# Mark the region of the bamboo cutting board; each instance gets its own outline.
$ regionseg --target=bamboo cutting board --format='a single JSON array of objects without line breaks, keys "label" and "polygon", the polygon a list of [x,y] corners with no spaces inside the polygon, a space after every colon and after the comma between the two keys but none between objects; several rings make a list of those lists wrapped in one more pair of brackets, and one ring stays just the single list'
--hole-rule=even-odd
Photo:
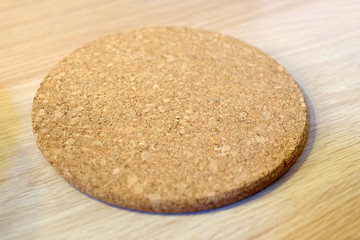
[{"label": "bamboo cutting board", "polygon": [[[77,239],[82,238],[151,239],[360,239],[360,85],[360,3],[354,0],[340,1],[183,1],[0,1],[0,16],[0,239]],[[74,49],[95,38],[127,29],[148,26],[171,26],[202,28],[219,32],[244,40],[270,55],[289,71],[303,90],[310,107],[311,125],[309,140],[301,156],[289,171],[271,186],[251,197],[220,209],[191,214],[169,215],[146,214],[109,206],[77,191],[61,178],[42,156],[35,143],[31,125],[31,110],[33,97],[41,81],[55,64]]]}]

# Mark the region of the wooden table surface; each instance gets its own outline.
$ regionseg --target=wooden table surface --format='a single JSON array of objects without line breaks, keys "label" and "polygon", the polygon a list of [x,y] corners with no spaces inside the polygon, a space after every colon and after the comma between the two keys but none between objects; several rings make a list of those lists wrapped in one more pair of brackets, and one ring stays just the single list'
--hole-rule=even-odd
[{"label": "wooden table surface", "polygon": [[[72,1],[56,0],[50,1],[0,0],[0,239],[360,239],[360,1],[326,0],[289,0],[207,1],[172,1],[152,0],[116,1],[108,0]],[[107,205],[79,192],[58,176],[40,153],[33,138],[30,115],[33,97],[40,83],[52,66],[74,49],[97,37],[129,28],[157,25],[187,26],[217,31],[243,40],[266,52],[286,68],[295,78],[303,90],[310,105],[311,119],[311,132],[307,146],[295,165],[274,184],[253,196],[232,205],[215,210],[192,214],[162,215],[135,212]]]}]

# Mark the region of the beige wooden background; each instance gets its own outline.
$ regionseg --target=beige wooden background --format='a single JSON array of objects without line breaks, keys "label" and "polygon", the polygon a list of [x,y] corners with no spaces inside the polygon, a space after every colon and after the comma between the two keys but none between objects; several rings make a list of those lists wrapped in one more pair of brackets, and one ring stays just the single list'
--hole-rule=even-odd
[{"label": "beige wooden background", "polygon": [[[104,0],[100,1],[42,0],[0,0],[0,239],[360,239],[360,0],[279,0],[217,1],[145,0],[123,1]],[[284,66],[295,78],[305,93],[310,104],[312,126],[309,141],[303,153],[294,166],[277,182],[254,196],[224,208],[195,214],[173,215],[160,215],[141,213],[109,206],[78,192],[57,175],[40,153],[33,138],[30,115],[33,96],[41,81],[53,65],[72,50],[97,37],[125,29],[151,25],[173,25],[194,27],[217,31],[242,39],[266,52]]]}]

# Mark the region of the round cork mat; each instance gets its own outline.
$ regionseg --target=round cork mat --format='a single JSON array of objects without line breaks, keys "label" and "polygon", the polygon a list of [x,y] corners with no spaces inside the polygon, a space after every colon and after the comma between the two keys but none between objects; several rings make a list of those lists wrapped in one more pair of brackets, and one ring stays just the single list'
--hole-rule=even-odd
[{"label": "round cork mat", "polygon": [[160,27],[133,30],[98,39],[76,50],[57,64],[44,79],[34,98],[32,113],[33,128],[38,146],[45,157],[64,179],[80,190],[94,197],[119,206],[143,211],[177,213],[210,209],[229,204],[249,196],[268,186],[284,173],[295,161],[304,147],[309,132],[309,116],[306,103],[299,87],[287,71],[263,52],[239,40],[213,32],[177,27]]}]

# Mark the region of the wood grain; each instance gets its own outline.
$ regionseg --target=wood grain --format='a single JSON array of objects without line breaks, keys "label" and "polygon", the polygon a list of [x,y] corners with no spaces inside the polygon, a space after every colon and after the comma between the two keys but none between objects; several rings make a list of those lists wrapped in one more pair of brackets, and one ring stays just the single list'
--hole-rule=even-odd
[{"label": "wood grain", "polygon": [[[265,0],[261,1],[104,1],[10,1],[2,0],[0,4],[0,163],[0,239],[79,239],[83,238],[128,239],[360,239],[360,80],[360,2],[356,0],[276,1]],[[195,214],[163,215],[140,213],[110,206],[93,199],[77,191],[60,178],[42,156],[36,146],[32,131],[30,115],[33,96],[39,84],[54,64],[74,49],[97,37],[129,28],[156,25],[169,25],[197,27],[220,32],[242,39],[264,51],[285,67],[297,81],[305,93],[310,104],[312,126],[309,141],[303,153],[294,166],[274,184],[250,198],[220,209]]]}]

